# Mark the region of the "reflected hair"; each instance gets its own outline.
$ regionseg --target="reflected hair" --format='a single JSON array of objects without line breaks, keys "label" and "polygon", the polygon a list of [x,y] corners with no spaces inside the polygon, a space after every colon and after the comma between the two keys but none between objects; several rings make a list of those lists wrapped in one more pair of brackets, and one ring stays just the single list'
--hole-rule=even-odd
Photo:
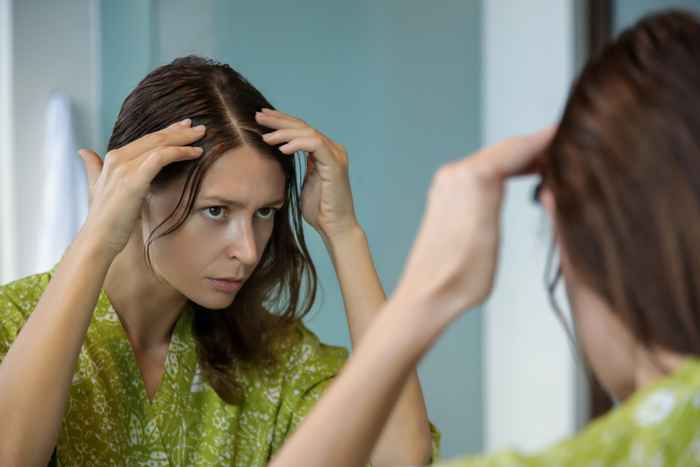
[{"label": "reflected hair", "polygon": [[262,134],[267,130],[255,121],[255,113],[263,108],[274,108],[262,94],[240,74],[228,65],[196,56],[187,56],[160,67],[148,74],[124,100],[109,141],[108,150],[116,149],[186,118],[191,118],[193,126],[203,124],[207,127],[206,136],[193,144],[205,150],[199,159],[173,163],[163,168],[153,181],[151,187],[154,191],[176,180],[186,180],[177,205],[166,219],[149,233],[144,253],[150,268],[150,246],[157,240],[178,230],[188,219],[200,189],[203,177],[214,162],[227,151],[246,145],[272,158],[280,164],[286,179],[284,206],[276,213],[272,235],[254,272],[240,290],[234,302],[227,309],[213,311],[191,302],[194,314],[192,331],[196,342],[199,364],[206,380],[224,401],[232,404],[241,401],[242,394],[234,376],[236,371],[247,365],[267,365],[275,363],[271,345],[277,336],[308,313],[314,302],[317,289],[317,275],[304,238],[300,201],[299,160],[285,155],[262,140]]}]

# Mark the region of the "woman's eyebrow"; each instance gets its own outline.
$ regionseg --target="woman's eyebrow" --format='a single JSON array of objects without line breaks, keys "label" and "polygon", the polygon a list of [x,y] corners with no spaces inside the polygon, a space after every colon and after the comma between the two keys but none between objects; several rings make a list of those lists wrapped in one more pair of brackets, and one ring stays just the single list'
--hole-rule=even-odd
[{"label": "woman's eyebrow", "polygon": [[[224,197],[213,195],[215,196],[203,196],[201,199],[202,202],[212,202],[224,205],[227,205],[239,207],[243,207],[246,205],[238,201],[232,200]],[[265,203],[265,205],[274,206],[283,205],[285,201],[285,198],[282,198]]]}]

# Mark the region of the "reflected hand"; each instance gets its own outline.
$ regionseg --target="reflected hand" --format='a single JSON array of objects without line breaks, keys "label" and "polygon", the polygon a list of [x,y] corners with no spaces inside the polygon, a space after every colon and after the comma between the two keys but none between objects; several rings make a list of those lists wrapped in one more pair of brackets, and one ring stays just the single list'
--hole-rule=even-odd
[{"label": "reflected hand", "polygon": [[199,157],[202,153],[202,148],[187,146],[203,137],[205,133],[204,126],[192,127],[189,119],[174,124],[162,130],[144,136],[120,148],[108,152],[103,161],[93,150],[81,149],[79,152],[84,162],[88,180],[90,199],[90,209],[85,225],[98,235],[108,254],[115,256],[125,247],[140,215],[143,204],[152,181],[165,165],[178,161],[189,160]]},{"label": "reflected hand", "polygon": [[357,221],[354,209],[348,173],[348,158],[344,147],[338,144],[300,119],[278,111],[265,109],[255,114],[258,123],[275,130],[262,136],[265,142],[273,146],[281,145],[278,149],[285,154],[292,155],[298,151],[308,152],[307,169],[302,192],[302,212],[305,220],[315,228],[321,235],[330,240],[356,227]]}]

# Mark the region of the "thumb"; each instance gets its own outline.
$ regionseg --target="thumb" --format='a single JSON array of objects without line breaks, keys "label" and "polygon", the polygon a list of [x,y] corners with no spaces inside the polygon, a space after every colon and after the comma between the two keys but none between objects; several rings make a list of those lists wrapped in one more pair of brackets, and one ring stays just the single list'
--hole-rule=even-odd
[{"label": "thumb", "polygon": [[529,174],[536,170],[547,147],[556,132],[556,127],[550,127],[534,133],[522,136],[511,137],[501,141],[478,152],[474,158],[467,158],[467,160],[474,159],[473,164],[478,164],[485,172],[495,176],[501,180],[513,176]]},{"label": "thumb", "polygon": [[101,159],[97,153],[88,149],[80,149],[78,152],[84,164],[86,175],[87,175],[90,201],[92,200],[94,187],[97,180],[101,172],[103,163]]},{"label": "thumb", "polygon": [[502,176],[507,177],[518,175],[526,175],[536,171],[541,162],[545,150],[552,140],[557,128],[556,126],[551,126],[528,135],[517,138],[511,139],[508,150],[504,151],[503,157],[498,160],[499,165],[498,170]]}]

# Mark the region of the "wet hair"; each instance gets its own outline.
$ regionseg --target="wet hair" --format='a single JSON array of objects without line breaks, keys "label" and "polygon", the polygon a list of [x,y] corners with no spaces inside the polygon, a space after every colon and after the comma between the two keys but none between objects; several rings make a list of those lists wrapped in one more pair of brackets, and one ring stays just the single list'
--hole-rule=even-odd
[{"label": "wet hair", "polygon": [[644,18],[623,33],[587,64],[571,90],[560,124],[548,149],[543,166],[543,181],[555,197],[558,234],[576,271],[591,288],[601,294],[641,343],[650,348],[661,348],[687,355],[700,355],[700,23],[692,14],[675,10],[668,10]]},{"label": "wet hair", "polygon": [[246,145],[265,155],[269,155],[280,164],[286,178],[286,200],[284,206],[276,213],[271,237],[256,268],[228,309],[212,311],[194,303],[193,334],[196,341],[199,363],[206,380],[222,399],[230,403],[240,401],[241,393],[234,376],[236,370],[245,365],[268,365],[275,362],[271,346],[276,335],[303,317],[313,305],[317,288],[317,275],[305,242],[302,225],[297,161],[264,142],[261,135],[268,130],[255,121],[255,112],[265,108],[274,108],[260,92],[240,74],[226,64],[195,56],[187,56],[160,67],[148,74],[125,99],[109,140],[108,150],[116,149],[186,118],[191,118],[193,126],[204,123],[207,129],[206,136],[192,145],[204,148],[203,155],[199,159],[169,164],[152,181],[152,189],[166,186],[175,180],[186,180],[178,202],[169,216],[151,232],[146,241],[145,256],[150,267],[150,247],[153,242],[176,231],[184,224],[191,212],[205,174],[211,165],[225,152]]}]

